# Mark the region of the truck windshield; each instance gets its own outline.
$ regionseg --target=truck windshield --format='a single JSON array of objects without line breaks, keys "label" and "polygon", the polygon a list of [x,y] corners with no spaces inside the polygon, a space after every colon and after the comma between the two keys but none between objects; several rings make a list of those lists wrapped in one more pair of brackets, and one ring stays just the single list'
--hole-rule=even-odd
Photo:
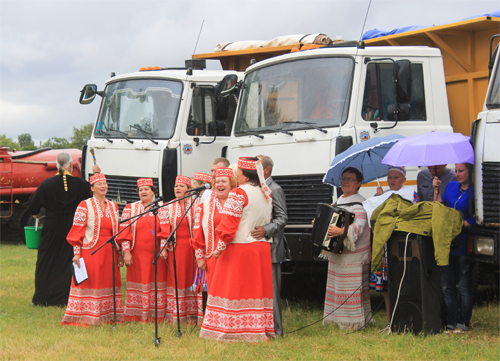
[{"label": "truck windshield", "polygon": [[170,138],[174,132],[182,90],[182,83],[176,81],[148,79],[119,81],[108,85],[105,90],[95,134],[96,137],[119,138],[126,136],[133,139],[152,137],[157,138]]},{"label": "truck windshield", "polygon": [[488,109],[496,108],[500,108],[500,71],[498,62],[500,61],[500,57],[497,57],[496,71],[495,72],[490,80],[491,87],[490,90],[487,102],[487,105]]},{"label": "truck windshield", "polygon": [[244,82],[240,108],[235,125],[235,135],[246,135],[249,131],[256,132],[272,132],[279,130],[311,129],[311,124],[320,127],[336,127],[345,122],[347,117],[354,63],[352,58],[346,57],[326,57],[324,58],[312,58],[273,65],[253,71],[246,76]]}]

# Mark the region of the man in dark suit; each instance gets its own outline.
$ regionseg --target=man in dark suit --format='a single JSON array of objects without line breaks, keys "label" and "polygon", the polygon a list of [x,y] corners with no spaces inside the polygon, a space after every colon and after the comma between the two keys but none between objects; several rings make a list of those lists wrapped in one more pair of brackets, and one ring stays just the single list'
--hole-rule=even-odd
[{"label": "man in dark suit", "polygon": [[282,189],[271,177],[272,169],[274,164],[271,158],[267,156],[259,155],[258,157],[261,161],[263,166],[266,183],[271,190],[271,195],[273,204],[272,217],[271,223],[261,226],[255,227],[255,230],[250,234],[256,239],[260,239],[264,237],[268,239],[272,238],[271,249],[273,282],[273,311],[275,334],[282,337],[283,335],[280,290],[281,290],[281,262],[286,261],[286,255],[284,233],[284,229],[288,221],[285,194]]}]

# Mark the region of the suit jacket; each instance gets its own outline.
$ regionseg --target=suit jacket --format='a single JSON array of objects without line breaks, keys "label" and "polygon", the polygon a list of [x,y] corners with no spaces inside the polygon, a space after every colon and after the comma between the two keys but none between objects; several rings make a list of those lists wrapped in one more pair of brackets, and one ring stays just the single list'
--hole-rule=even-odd
[{"label": "suit jacket", "polygon": [[271,249],[272,263],[278,263],[286,260],[286,256],[284,236],[284,229],[288,220],[285,195],[281,187],[270,177],[265,181],[271,190],[272,202],[273,207],[272,210],[272,219],[270,223],[263,226],[266,231],[266,239],[272,238]]}]

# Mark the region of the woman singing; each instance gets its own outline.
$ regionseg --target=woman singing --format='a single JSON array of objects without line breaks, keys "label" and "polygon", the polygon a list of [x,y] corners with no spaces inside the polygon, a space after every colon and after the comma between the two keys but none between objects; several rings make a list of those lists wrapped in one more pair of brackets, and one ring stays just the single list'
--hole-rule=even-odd
[{"label": "woman singing", "polygon": [[[127,205],[122,214],[122,220],[133,218],[121,224],[121,229],[128,227],[118,235],[117,240],[124,252],[124,261],[127,267],[127,280],[125,314],[125,321],[140,321],[144,322],[153,321],[155,316],[155,267],[153,263],[155,256],[159,251],[159,237],[158,233],[161,227],[166,233],[170,233],[170,228],[167,220],[165,208],[159,209],[155,220],[155,215],[151,212],[142,215],[134,222],[136,216],[150,209],[155,197],[156,189],[151,178],[141,178],[137,182],[140,201]],[[163,320],[165,317],[166,303],[167,269],[165,261],[161,259],[157,263],[158,320]]]},{"label": "woman singing", "polygon": [[216,246],[212,256],[218,259],[210,285],[206,311],[201,331],[200,337],[221,341],[248,342],[267,341],[270,336],[274,335],[272,270],[270,244],[265,238],[257,240],[250,236],[255,227],[270,223],[272,207],[269,189],[265,183],[262,167],[258,158],[239,158],[237,176],[239,187],[231,191],[224,205],[222,217],[215,234]]},{"label": "woman singing", "polygon": [[[117,321],[124,321],[121,279],[118,265],[123,264],[123,260],[117,252],[116,248],[106,245],[93,255],[90,254],[118,232],[119,213],[117,204],[105,198],[108,188],[105,176],[101,173],[97,173],[90,178],[91,189],[93,193],[93,197],[80,203],[76,210],[72,227],[67,237],[67,241],[73,246],[74,252],[73,263],[79,267],[81,266],[80,261],[84,260],[88,276],[88,279],[76,286],[73,279],[65,315],[61,323],[61,325],[98,325],[113,321],[113,286],[117,295],[115,299],[116,305]],[[115,266],[115,283],[113,284],[112,270],[110,270],[112,262],[113,252],[115,259],[119,258]]]},{"label": "woman singing", "polygon": [[199,269],[206,272],[207,284],[207,290],[209,290],[211,281],[217,260],[213,256],[215,241],[215,230],[219,224],[222,216],[222,210],[227,199],[230,191],[236,187],[236,181],[232,169],[228,168],[217,168],[213,187],[213,191],[211,199],[203,203],[197,208],[195,216],[195,222],[193,228],[193,246],[195,253],[197,264]]},{"label": "woman singing", "polygon": [[[162,253],[162,257],[167,260],[168,267],[167,280],[167,299],[166,320],[173,323],[177,318],[177,308],[175,282],[174,267],[174,256],[176,261],[177,285],[179,309],[179,317],[181,322],[190,323],[196,323],[198,315],[198,306],[195,294],[189,290],[193,282],[196,267],[194,253],[190,243],[192,235],[192,227],[194,215],[194,209],[190,206],[192,201],[188,198],[182,199],[191,187],[191,178],[181,175],[176,177],[174,190],[177,201],[167,206],[167,223],[169,224],[171,231],[167,233],[162,230],[160,235],[163,247],[170,232],[174,232],[175,227],[179,225],[173,237],[174,247],[170,243]],[[182,220],[182,217],[188,208],[190,210]]]}]

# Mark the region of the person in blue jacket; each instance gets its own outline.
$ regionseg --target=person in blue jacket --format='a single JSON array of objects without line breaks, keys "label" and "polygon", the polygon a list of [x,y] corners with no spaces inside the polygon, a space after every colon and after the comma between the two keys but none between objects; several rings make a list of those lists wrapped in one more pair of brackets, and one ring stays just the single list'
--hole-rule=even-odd
[{"label": "person in blue jacket", "polygon": [[[472,312],[474,298],[472,280],[472,266],[467,257],[467,234],[463,231],[452,243],[450,250],[449,262],[449,266],[441,266],[441,281],[445,305],[446,323],[447,330],[457,333],[464,333],[469,329]],[[469,165],[465,163],[455,164],[455,170],[457,181],[453,181],[449,183],[443,195],[440,194],[439,187],[441,182],[436,176],[433,181],[433,185],[436,190],[434,197],[434,201],[441,201],[447,206],[456,209],[462,213],[464,221],[464,228],[472,227],[476,225],[473,215],[469,213],[469,197],[473,197],[473,187],[469,183]]]}]

